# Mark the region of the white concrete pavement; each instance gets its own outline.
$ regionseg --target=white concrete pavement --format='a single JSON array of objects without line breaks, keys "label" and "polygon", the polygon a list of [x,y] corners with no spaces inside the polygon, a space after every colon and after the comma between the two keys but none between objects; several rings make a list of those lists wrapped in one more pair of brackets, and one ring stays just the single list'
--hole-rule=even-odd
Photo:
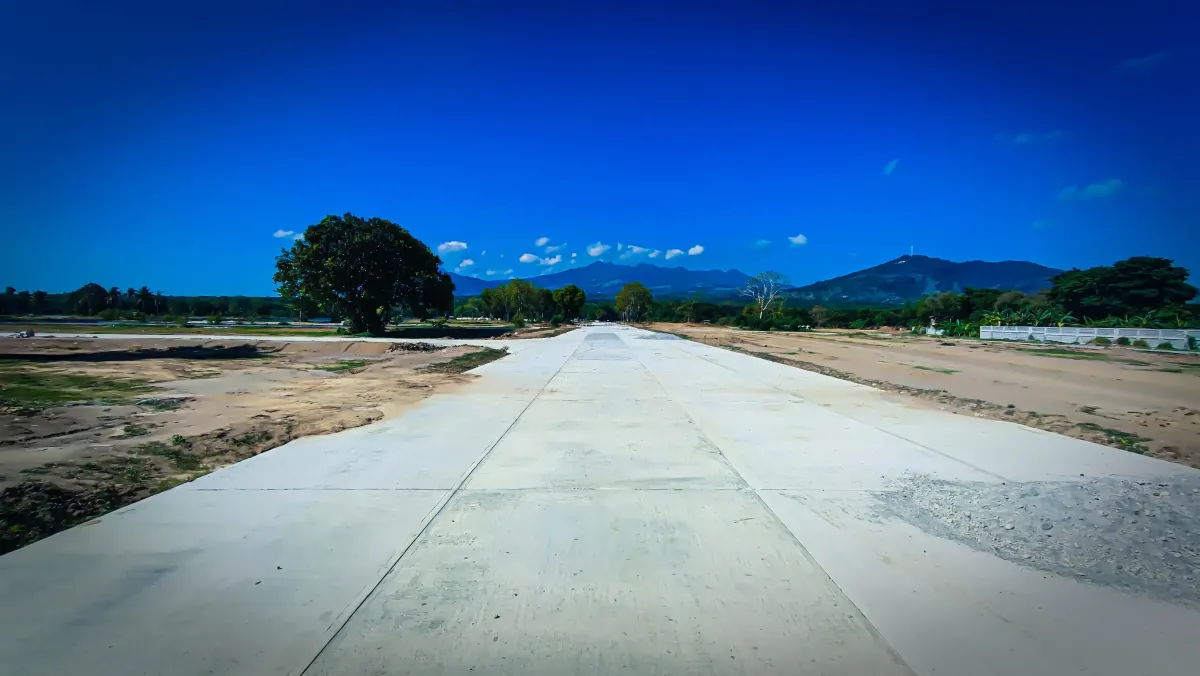
[{"label": "white concrete pavement", "polygon": [[908,474],[981,484],[1084,481],[1086,477],[1194,477],[1194,470],[1005,423],[910,408],[878,391],[719,349],[612,325],[524,343],[515,354],[476,370],[484,377],[455,394],[435,396],[399,419],[330,436],[302,439],[0,558],[0,673],[18,675],[244,674],[249,675],[474,674],[530,675],[689,674],[1193,675],[1200,660],[1200,615],[1189,606],[1061,577],[992,556],[877,514],[871,500]]}]

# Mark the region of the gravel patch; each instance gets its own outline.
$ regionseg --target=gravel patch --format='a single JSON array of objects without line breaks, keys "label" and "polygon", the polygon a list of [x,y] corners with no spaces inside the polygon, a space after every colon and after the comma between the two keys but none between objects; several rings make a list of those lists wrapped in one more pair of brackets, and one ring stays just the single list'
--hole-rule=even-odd
[{"label": "gravel patch", "polygon": [[1144,481],[1106,479],[1065,483],[958,483],[912,476],[898,483],[895,489],[878,495],[877,518],[900,518],[933,535],[957,541],[1007,560],[1048,572],[1200,608],[1200,477],[1173,477]]}]

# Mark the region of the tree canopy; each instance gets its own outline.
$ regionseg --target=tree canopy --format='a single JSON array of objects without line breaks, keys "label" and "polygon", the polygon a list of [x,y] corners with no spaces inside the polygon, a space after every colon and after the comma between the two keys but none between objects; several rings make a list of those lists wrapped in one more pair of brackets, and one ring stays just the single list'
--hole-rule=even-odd
[{"label": "tree canopy", "polygon": [[1079,317],[1102,318],[1112,316],[1141,315],[1183,305],[1197,295],[1197,289],[1186,282],[1189,274],[1187,269],[1176,265],[1170,259],[1151,257],[1133,257],[1108,266],[1099,266],[1084,270],[1072,269],[1051,278],[1052,286],[1048,296],[1069,312]]},{"label": "tree canopy", "polygon": [[453,281],[440,269],[441,260],[424,244],[399,225],[380,218],[363,219],[348,213],[341,217],[331,215],[306,229],[303,236],[277,257],[274,279],[281,295],[287,298],[306,298],[335,309],[348,319],[351,331],[381,335],[391,314],[405,307],[419,317],[435,312],[448,312],[453,306]]},{"label": "tree canopy", "polygon": [[579,317],[586,302],[586,295],[584,291],[574,284],[570,284],[553,292],[553,300],[562,314],[565,320],[570,321]]},{"label": "tree canopy", "polygon": [[638,321],[644,318],[653,301],[652,292],[640,282],[634,282],[626,283],[617,293],[615,299],[615,307],[625,321]]}]

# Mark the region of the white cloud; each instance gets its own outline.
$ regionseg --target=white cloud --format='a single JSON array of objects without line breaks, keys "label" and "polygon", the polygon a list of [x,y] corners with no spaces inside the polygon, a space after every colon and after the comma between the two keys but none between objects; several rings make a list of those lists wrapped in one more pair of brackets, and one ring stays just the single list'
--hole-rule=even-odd
[{"label": "white cloud", "polygon": [[1003,144],[1012,145],[1029,145],[1041,143],[1047,143],[1057,141],[1062,139],[1064,135],[1062,131],[1058,130],[1053,130],[1046,132],[1022,132],[1014,134],[1000,134],[996,136],[996,141]]},{"label": "white cloud", "polygon": [[655,249],[648,254],[650,258],[656,258],[661,254],[660,250]]},{"label": "white cloud", "polygon": [[792,246],[802,246],[806,244],[808,240],[803,234],[798,234],[795,236],[789,236],[788,239]]},{"label": "white cloud", "polygon": [[1122,180],[1116,178],[1097,183],[1089,184],[1081,188],[1077,186],[1071,186],[1060,191],[1059,196],[1060,200],[1065,201],[1080,199],[1098,199],[1112,196],[1123,189],[1124,185]]},{"label": "white cloud", "polygon": [[616,246],[617,246],[617,250],[620,251],[624,248],[623,247],[622,243],[618,242]]},{"label": "white cloud", "polygon": [[699,255],[703,253],[705,249],[702,245],[695,245],[687,250],[687,255],[692,256]]},{"label": "white cloud", "polygon": [[552,258],[542,258],[539,263],[544,266],[552,266],[557,264],[562,261],[562,255],[557,255]]},{"label": "white cloud", "polygon": [[273,237],[278,238],[282,238],[292,236],[295,234],[293,230],[287,230],[279,229],[274,232]]},{"label": "white cloud", "polygon": [[628,259],[638,255],[644,254],[649,252],[650,248],[634,245],[624,245],[624,251],[621,256],[622,259]]},{"label": "white cloud", "polygon": [[520,256],[519,261],[522,263],[532,263],[538,261],[539,257],[533,254],[529,253],[525,253]]},{"label": "white cloud", "polygon": [[485,273],[486,276],[495,276],[497,273],[497,271],[489,269]]},{"label": "white cloud", "polygon": [[599,241],[588,246],[586,250],[589,255],[593,257],[597,257],[602,255],[607,251],[612,248],[610,245],[606,245]]},{"label": "white cloud", "polygon": [[464,242],[458,241],[448,241],[442,243],[437,246],[437,251],[442,254],[466,250],[468,245]]},{"label": "white cloud", "polygon": [[893,173],[897,166],[899,161],[898,159],[894,159],[886,164],[883,171],[884,175],[889,175]]},{"label": "white cloud", "polygon": [[539,237],[534,241],[535,246],[541,247],[546,245],[551,240],[547,237]]},{"label": "white cloud", "polygon": [[771,245],[771,241],[766,239],[759,239],[753,243],[753,247],[759,249],[768,247]]},{"label": "white cloud", "polygon": [[563,249],[566,245],[564,242],[563,244],[546,246],[544,251],[546,254],[550,254],[554,253]]},{"label": "white cloud", "polygon": [[577,253],[571,253],[571,258],[573,259],[577,257]]},{"label": "white cloud", "polygon": [[506,275],[512,275],[513,271],[512,269],[506,269],[503,274]]},{"label": "white cloud", "polygon": [[304,234],[302,233],[296,233],[292,238],[296,241],[303,241],[304,239]]},{"label": "white cloud", "polygon": [[455,269],[456,272],[463,272],[467,268],[475,264],[472,259],[464,259]]},{"label": "white cloud", "polygon": [[670,249],[666,251],[665,259],[670,259],[679,256],[685,255],[685,251],[678,249]]},{"label": "white cloud", "polygon": [[1118,66],[1118,71],[1123,72],[1130,72],[1143,70],[1157,65],[1166,60],[1167,55],[1165,51],[1160,51],[1149,55],[1127,59]]}]

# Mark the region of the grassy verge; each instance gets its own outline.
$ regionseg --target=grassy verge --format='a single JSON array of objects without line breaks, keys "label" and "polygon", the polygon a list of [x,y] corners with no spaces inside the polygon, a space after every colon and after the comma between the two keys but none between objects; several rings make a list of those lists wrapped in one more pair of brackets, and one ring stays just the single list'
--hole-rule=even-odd
[{"label": "grassy verge", "polygon": [[1110,359],[1109,355],[1095,351],[1090,351],[1074,350],[1062,348],[1046,348],[1042,349],[1034,348],[1016,348],[1020,352],[1049,357],[1071,359],[1106,361]]},{"label": "grassy verge", "polygon": [[18,360],[0,360],[0,408],[32,409],[36,410],[52,406],[84,402],[121,403],[157,389],[138,379],[118,379],[72,374],[39,364]]},{"label": "grassy verge", "polygon": [[2,332],[31,330],[35,333],[59,333],[89,335],[94,334],[200,335],[249,335],[338,336],[336,329],[310,329],[298,327],[228,326],[199,325],[184,327],[169,325],[67,325],[5,325]]},{"label": "grassy verge", "polygon": [[920,370],[950,375],[959,372],[954,369],[941,368],[918,365],[914,365],[912,368]]},{"label": "grassy verge", "polygon": [[508,355],[507,349],[484,348],[480,350],[455,357],[447,361],[431,364],[422,370],[428,372],[453,373],[462,373],[486,364]]},{"label": "grassy verge", "polygon": [[341,360],[333,364],[329,364],[317,367],[318,369],[333,372],[344,372],[366,367],[370,362],[363,360]]}]

